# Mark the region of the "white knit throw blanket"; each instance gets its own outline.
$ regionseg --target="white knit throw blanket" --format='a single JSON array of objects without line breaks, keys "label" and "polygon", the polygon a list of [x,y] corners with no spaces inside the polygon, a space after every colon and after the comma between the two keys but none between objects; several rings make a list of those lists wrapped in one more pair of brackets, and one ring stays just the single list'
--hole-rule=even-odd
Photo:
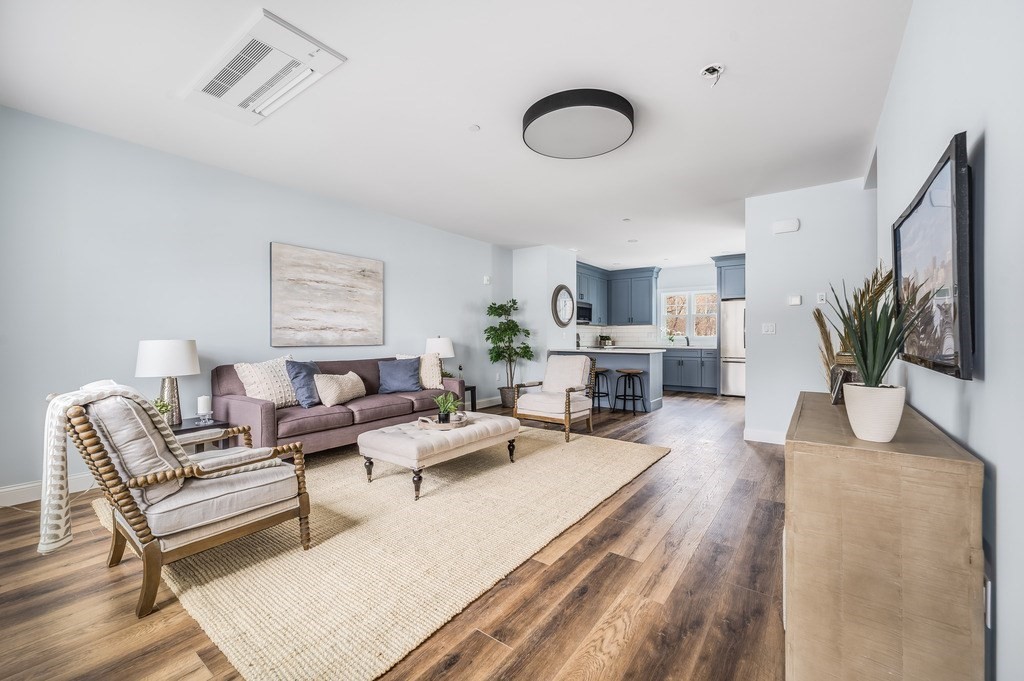
[{"label": "white knit throw blanket", "polygon": [[67,467],[67,434],[65,429],[67,411],[73,406],[84,405],[112,396],[120,396],[133,400],[147,412],[173,455],[183,466],[191,463],[164,419],[146,398],[130,387],[118,384],[108,379],[88,384],[75,391],[58,395],[49,402],[45,420],[43,451],[44,469],[42,482],[39,553],[47,554],[69,543],[72,539],[69,509],[70,500]]}]

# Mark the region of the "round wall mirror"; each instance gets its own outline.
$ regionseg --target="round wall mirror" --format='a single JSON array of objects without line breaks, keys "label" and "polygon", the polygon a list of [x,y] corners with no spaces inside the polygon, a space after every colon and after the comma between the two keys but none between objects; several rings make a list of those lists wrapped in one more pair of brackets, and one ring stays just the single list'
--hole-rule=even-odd
[{"label": "round wall mirror", "polygon": [[572,293],[568,286],[562,284],[555,287],[552,297],[552,314],[555,321],[560,327],[567,327],[573,319],[575,314],[575,301]]}]

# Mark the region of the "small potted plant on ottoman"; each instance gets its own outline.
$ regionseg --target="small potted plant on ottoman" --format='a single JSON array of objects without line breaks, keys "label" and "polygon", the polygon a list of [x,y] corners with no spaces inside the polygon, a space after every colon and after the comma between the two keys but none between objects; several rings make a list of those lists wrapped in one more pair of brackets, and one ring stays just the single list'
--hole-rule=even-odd
[{"label": "small potted plant on ottoman", "polygon": [[462,403],[454,393],[446,392],[434,398],[435,403],[438,408],[438,423],[450,423],[451,415],[457,412]]}]

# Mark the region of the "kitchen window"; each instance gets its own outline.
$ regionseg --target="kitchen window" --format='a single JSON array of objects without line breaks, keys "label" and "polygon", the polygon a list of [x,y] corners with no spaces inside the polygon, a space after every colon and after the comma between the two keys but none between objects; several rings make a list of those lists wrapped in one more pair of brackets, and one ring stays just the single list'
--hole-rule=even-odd
[{"label": "kitchen window", "polygon": [[669,331],[676,336],[686,335],[691,339],[713,339],[717,337],[718,319],[718,294],[714,291],[678,291],[661,294],[661,311],[662,327],[668,336]]}]

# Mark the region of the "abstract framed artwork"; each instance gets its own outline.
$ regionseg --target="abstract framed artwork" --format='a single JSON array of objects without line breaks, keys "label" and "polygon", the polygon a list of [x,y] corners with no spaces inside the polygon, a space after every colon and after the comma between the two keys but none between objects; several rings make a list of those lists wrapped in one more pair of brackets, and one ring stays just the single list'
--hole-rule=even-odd
[{"label": "abstract framed artwork", "polygon": [[362,346],[383,344],[383,261],[271,242],[271,346],[277,347],[326,346]]}]

